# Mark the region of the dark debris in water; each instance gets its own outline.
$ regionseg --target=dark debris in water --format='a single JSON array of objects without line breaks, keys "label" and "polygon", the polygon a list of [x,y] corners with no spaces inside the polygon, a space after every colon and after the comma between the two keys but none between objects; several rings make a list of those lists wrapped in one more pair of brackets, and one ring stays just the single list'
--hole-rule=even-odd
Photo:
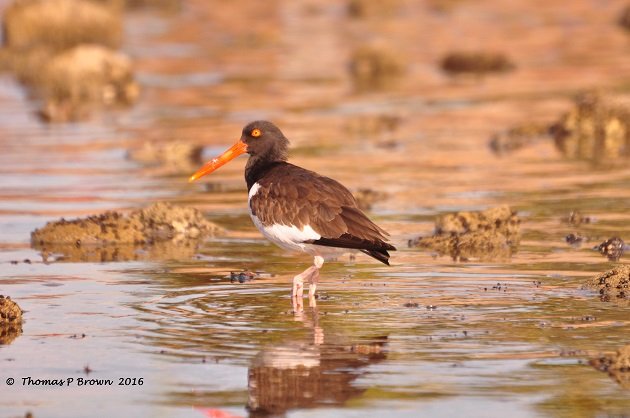
[{"label": "dark debris in water", "polygon": [[437,220],[434,235],[429,237],[420,237],[409,241],[408,246],[430,249],[441,255],[447,254],[457,261],[467,261],[471,259],[477,259],[488,260],[509,258],[517,248],[520,231],[520,218],[507,206],[501,206],[478,212],[460,212],[453,214],[444,215]]},{"label": "dark debris in water", "polygon": [[254,272],[248,271],[243,271],[239,272],[230,272],[230,282],[232,283],[236,282],[243,283],[254,280],[257,276],[258,275]]}]

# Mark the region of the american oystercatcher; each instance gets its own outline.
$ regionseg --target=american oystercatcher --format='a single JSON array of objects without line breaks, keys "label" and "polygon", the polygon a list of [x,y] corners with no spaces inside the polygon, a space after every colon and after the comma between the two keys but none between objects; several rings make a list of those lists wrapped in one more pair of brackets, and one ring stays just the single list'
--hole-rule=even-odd
[{"label": "american oystercatcher", "polygon": [[255,225],[267,239],[287,250],[304,252],[314,256],[314,265],[294,277],[292,293],[293,306],[301,306],[304,279],[309,281],[309,300],[313,303],[320,270],[325,260],[353,250],[358,250],[389,266],[389,251],[397,249],[386,242],[388,233],[371,221],[359,208],[353,195],[339,182],[287,162],[288,140],[276,125],[267,121],[254,121],[244,127],[240,139],[220,156],[208,162],[189,178],[191,182],[211,173],[243,153],[250,154],[245,170],[250,215]]}]

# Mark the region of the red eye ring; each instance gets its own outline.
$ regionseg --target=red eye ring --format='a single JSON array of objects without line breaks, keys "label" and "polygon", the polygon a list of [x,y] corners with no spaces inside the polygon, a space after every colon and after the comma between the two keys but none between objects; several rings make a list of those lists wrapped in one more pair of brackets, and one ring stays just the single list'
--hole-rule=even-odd
[{"label": "red eye ring", "polygon": [[262,134],[262,132],[257,128],[256,128],[251,131],[251,136],[256,138],[261,136]]}]

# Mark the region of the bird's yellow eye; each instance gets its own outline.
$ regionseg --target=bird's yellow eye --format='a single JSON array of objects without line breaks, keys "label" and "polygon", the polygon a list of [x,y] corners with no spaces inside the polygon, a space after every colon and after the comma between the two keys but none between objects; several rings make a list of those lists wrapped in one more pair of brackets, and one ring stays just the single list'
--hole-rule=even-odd
[{"label": "bird's yellow eye", "polygon": [[262,132],[257,128],[256,128],[251,131],[251,136],[256,138],[261,136]]}]

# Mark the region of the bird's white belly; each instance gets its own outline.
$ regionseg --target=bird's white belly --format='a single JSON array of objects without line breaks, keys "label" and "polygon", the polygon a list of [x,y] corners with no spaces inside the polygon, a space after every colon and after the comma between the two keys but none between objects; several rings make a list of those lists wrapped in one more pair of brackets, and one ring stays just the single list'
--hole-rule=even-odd
[{"label": "bird's white belly", "polygon": [[248,207],[251,218],[254,224],[267,239],[277,245],[286,250],[296,252],[304,252],[313,255],[318,255],[326,258],[335,257],[343,253],[349,250],[310,244],[306,241],[316,240],[320,239],[321,235],[308,225],[299,228],[294,225],[272,224],[274,225],[263,225],[259,218],[252,213],[249,202],[261,186],[256,182],[250,190],[248,198]]}]

